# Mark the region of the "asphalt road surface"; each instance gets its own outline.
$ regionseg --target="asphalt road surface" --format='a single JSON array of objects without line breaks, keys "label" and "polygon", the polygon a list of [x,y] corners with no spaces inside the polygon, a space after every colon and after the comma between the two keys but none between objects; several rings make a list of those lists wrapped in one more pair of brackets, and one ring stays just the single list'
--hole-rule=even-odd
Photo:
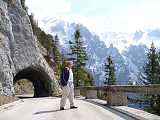
[{"label": "asphalt road surface", "polygon": [[134,120],[134,119],[128,116],[121,113],[115,111],[107,107],[88,102],[82,99],[76,99],[75,101],[75,105],[78,106],[78,109],[69,109],[69,103],[67,100],[66,109],[66,110],[61,111],[59,110],[59,106],[60,98],[31,98],[27,99],[23,99],[22,102],[10,105],[9,107],[1,108],[0,109],[0,120]]}]

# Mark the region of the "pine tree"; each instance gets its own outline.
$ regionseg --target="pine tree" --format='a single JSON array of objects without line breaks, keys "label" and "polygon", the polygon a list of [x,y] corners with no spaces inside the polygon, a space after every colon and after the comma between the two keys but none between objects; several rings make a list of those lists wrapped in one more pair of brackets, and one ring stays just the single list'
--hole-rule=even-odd
[{"label": "pine tree", "polygon": [[59,40],[58,35],[55,35],[53,42],[53,46],[52,50],[54,57],[54,59],[55,63],[59,63],[61,60],[60,52],[58,48],[59,44]]},{"label": "pine tree", "polygon": [[104,83],[105,84],[112,85],[116,84],[116,82],[115,69],[114,64],[110,55],[107,59],[107,62],[105,64],[105,75],[106,79]]},{"label": "pine tree", "polygon": [[31,23],[32,29],[34,34],[37,35],[36,33],[38,32],[37,28],[38,30],[38,25],[34,19],[34,14],[32,12],[30,16],[29,14],[29,18]]},{"label": "pine tree", "polygon": [[22,8],[28,12],[28,9],[25,4],[25,0],[21,0],[21,2]]},{"label": "pine tree", "polygon": [[79,86],[79,82],[81,79],[81,71],[85,65],[86,64],[87,56],[86,51],[86,47],[84,45],[82,37],[79,29],[77,29],[74,34],[74,41],[69,41],[71,51],[72,52],[68,54],[72,57],[69,59],[75,61],[75,65],[74,74],[75,81],[74,81],[76,86]]},{"label": "pine tree", "polygon": [[50,54],[52,49],[53,43],[52,45],[53,37],[53,36],[49,34],[48,33],[45,37],[45,41],[43,41],[44,43],[44,45],[48,52],[47,51],[49,57]]},{"label": "pine tree", "polygon": [[29,16],[32,28],[34,34],[37,38],[37,39],[42,46],[47,50],[47,55],[44,56],[46,60],[49,64],[49,65],[53,67],[56,74],[57,79],[58,78],[60,74],[60,68],[61,58],[62,56],[60,52],[58,47],[59,41],[59,39],[57,35],[54,38],[51,34],[47,34],[45,31],[41,30],[41,29],[38,25],[38,21],[37,23],[34,19],[34,15],[32,14],[30,15]]},{"label": "pine tree", "polygon": [[63,63],[62,62],[62,57],[63,57],[60,53],[59,49],[58,48],[59,44],[59,40],[58,35],[55,35],[53,40],[53,44],[52,53],[51,51],[54,62],[54,67],[56,74],[56,75],[60,76],[61,67]]},{"label": "pine tree", "polygon": [[[158,54],[154,45],[154,42],[153,44],[152,42],[151,47],[147,55],[148,60],[144,67],[144,73],[145,71],[146,78],[150,83],[151,84],[160,84],[160,78],[159,80],[160,76],[159,78],[160,74],[159,72],[160,68],[159,69],[160,65],[160,56]],[[144,108],[148,111],[154,114],[156,114],[160,115],[160,95],[147,95],[146,98],[148,102],[149,106],[148,108]]]},{"label": "pine tree", "polygon": [[150,83],[151,84],[155,84],[159,83],[158,76],[159,73],[158,72],[159,67],[158,54],[156,51],[156,49],[154,45],[154,43],[152,43],[151,47],[147,55],[147,58],[148,60],[144,67],[144,71],[146,76],[146,78]]},{"label": "pine tree", "polygon": [[[158,57],[158,63],[159,61],[158,71],[160,71],[160,51],[159,50]],[[160,72],[158,74],[158,80],[157,84],[160,84]]]}]

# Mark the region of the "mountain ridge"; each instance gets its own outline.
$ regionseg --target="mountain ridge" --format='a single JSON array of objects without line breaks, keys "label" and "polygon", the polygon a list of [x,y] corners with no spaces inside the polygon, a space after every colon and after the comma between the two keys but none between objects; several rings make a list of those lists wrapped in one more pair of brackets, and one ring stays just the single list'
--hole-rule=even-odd
[{"label": "mountain ridge", "polygon": [[[128,84],[129,82],[130,81],[135,83],[141,84],[141,81],[139,80],[140,76],[139,76],[143,71],[143,67],[146,60],[146,53],[149,49],[149,45],[143,44],[148,40],[147,44],[148,43],[153,41],[150,39],[145,39],[148,38],[148,33],[155,32],[153,31],[149,31],[145,32],[140,30],[135,32],[134,34],[120,33],[113,32],[107,33],[101,36],[101,37],[95,33],[91,32],[88,28],[81,24],[71,23],[61,20],[49,20],[51,21],[47,21],[48,27],[46,28],[48,32],[49,32],[53,35],[57,34],[59,36],[61,45],[61,50],[62,48],[65,55],[69,49],[68,42],[69,40],[73,40],[73,34],[78,25],[78,27],[79,27],[84,41],[87,46],[87,52],[89,57],[89,61],[88,61],[86,66],[89,71],[91,71],[92,75],[94,75],[95,80],[97,84],[103,84],[105,72],[104,74],[104,64],[107,56],[112,56],[116,69],[116,76],[118,80],[118,84]],[[152,38],[154,34],[152,33]],[[157,32],[155,35],[157,36]],[[101,81],[100,83],[98,82]]]}]

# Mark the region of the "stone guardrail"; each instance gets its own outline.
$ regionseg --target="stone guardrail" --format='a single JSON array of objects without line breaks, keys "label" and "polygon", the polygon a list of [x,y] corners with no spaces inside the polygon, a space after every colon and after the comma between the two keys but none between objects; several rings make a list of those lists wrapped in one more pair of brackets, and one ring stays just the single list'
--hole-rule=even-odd
[{"label": "stone guardrail", "polygon": [[109,85],[102,87],[90,86],[80,87],[76,87],[75,90],[75,95],[78,96],[80,95],[80,92],[83,92],[86,98],[97,98],[97,91],[99,90],[104,92],[108,95],[107,96],[106,100],[108,105],[117,106],[122,106],[122,105],[126,106],[128,104],[127,95],[128,92],[135,93],[153,94],[160,94],[160,85],[156,84],[152,84],[154,85]]}]

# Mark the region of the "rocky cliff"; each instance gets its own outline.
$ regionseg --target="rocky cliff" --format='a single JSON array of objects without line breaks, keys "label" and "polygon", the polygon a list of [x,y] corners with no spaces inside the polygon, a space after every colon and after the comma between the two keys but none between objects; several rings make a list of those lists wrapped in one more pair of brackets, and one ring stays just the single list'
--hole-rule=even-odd
[{"label": "rocky cliff", "polygon": [[57,82],[55,78],[53,70],[49,67],[47,63],[41,54],[40,50],[38,46],[37,41],[33,33],[29,18],[26,12],[22,7],[20,1],[21,0],[0,0],[0,94],[10,95],[14,95],[14,82],[22,78],[30,79],[33,83],[35,88],[36,94],[40,94],[41,91],[45,91],[48,92],[48,95],[57,94],[59,87]]}]

